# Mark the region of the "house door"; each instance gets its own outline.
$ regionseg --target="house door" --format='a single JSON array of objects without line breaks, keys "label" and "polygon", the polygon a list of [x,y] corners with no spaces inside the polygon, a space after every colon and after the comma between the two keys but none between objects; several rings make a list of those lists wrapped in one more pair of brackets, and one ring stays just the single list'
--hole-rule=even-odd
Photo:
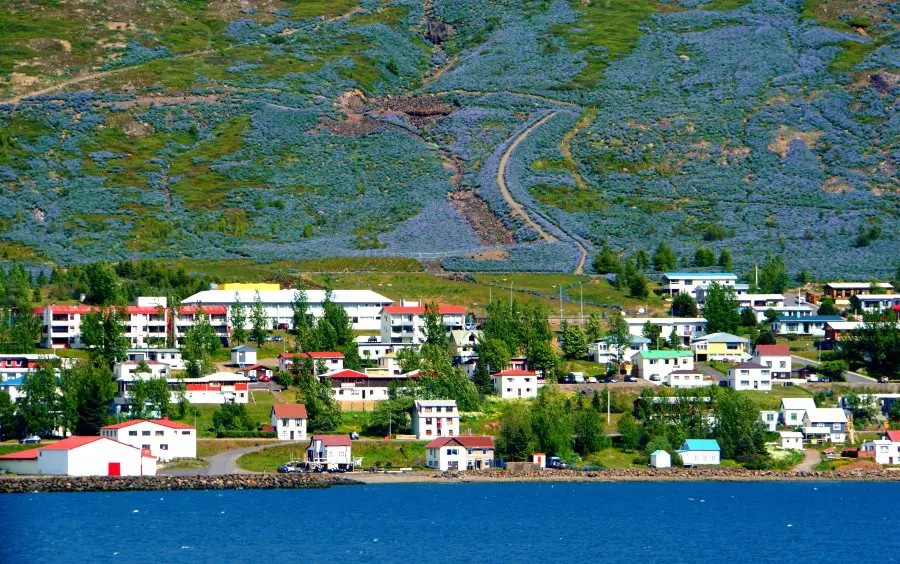
[{"label": "house door", "polygon": [[294,431],[292,431],[294,430],[290,431],[290,440],[294,440]]},{"label": "house door", "polygon": [[365,400],[366,396],[366,390],[362,390],[362,399]]},{"label": "house door", "polygon": [[108,476],[121,476],[120,462],[108,462]]}]

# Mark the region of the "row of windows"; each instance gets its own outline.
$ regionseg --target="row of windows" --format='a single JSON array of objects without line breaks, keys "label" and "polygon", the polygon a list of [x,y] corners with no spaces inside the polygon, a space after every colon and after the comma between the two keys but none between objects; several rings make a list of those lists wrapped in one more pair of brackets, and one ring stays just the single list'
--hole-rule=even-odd
[{"label": "row of windows", "polygon": [[[151,431],[147,430],[141,431],[141,436],[151,436]],[[154,434],[157,436],[164,436],[165,432],[161,430],[156,430]],[[128,433],[129,436],[137,436],[138,434],[136,430],[130,430]],[[191,434],[190,430],[182,430],[180,435],[189,435]]]}]

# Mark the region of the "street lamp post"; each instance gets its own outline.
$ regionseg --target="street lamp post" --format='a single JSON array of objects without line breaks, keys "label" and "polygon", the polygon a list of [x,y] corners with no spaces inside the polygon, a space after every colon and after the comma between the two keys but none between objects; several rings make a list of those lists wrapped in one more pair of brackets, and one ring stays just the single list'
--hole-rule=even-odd
[{"label": "street lamp post", "polygon": [[489,286],[489,304],[492,303],[492,291],[494,283],[492,281]]},{"label": "street lamp post", "polygon": [[580,313],[581,325],[584,325],[584,318],[583,295],[583,282],[579,282],[580,296]]},{"label": "street lamp post", "polygon": [[559,286],[559,316],[560,326],[562,325],[563,313],[562,292],[563,287],[561,283]]}]

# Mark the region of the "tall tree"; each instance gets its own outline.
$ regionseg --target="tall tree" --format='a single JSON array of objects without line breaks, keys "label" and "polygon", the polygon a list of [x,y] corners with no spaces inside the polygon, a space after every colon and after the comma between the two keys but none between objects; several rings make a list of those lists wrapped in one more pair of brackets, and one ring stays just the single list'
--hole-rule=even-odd
[{"label": "tall tree", "polygon": [[482,335],[482,339],[477,344],[478,364],[483,365],[488,373],[491,373],[504,370],[510,362],[511,356],[507,346],[506,342],[498,338],[492,338],[484,339]]},{"label": "tall tree", "polygon": [[653,256],[654,269],[659,272],[669,271],[675,268],[677,261],[677,257],[672,249],[664,242],[659,244]]},{"label": "tall tree", "polygon": [[828,296],[822,298],[817,313],[819,315],[837,315],[840,313],[838,309],[835,305],[834,299]]},{"label": "tall tree", "polygon": [[54,364],[47,364],[24,376],[22,388],[23,396],[17,401],[18,412],[28,432],[37,434],[43,437],[53,435],[63,424],[63,410],[58,391],[57,376],[56,372],[57,368]]},{"label": "tall tree", "polygon": [[190,377],[194,378],[201,377],[214,371],[214,365],[212,361],[213,355],[220,348],[221,343],[209,321],[209,317],[198,308],[195,323],[185,333],[182,354],[187,366],[187,371]]},{"label": "tall tree", "polygon": [[733,259],[731,253],[726,249],[722,249],[718,259],[718,265],[723,271],[728,272],[732,271],[734,267]]},{"label": "tall tree", "polygon": [[360,361],[354,332],[349,317],[343,307],[335,303],[331,292],[327,290],[323,304],[323,317],[316,323],[315,338],[311,340],[315,346],[314,350],[323,351],[338,351],[344,353],[344,367],[358,371],[360,367]]},{"label": "tall tree", "polygon": [[564,321],[562,327],[561,336],[563,341],[561,346],[563,354],[567,359],[582,359],[587,356],[588,346],[587,338],[581,328],[577,325],[568,323]]},{"label": "tall tree", "polygon": [[77,435],[99,435],[99,430],[106,422],[110,406],[116,394],[116,385],[111,371],[105,366],[98,366],[84,362],[80,362],[69,368],[61,370],[61,380],[62,400],[64,404],[65,427]]},{"label": "tall tree", "polygon": [[537,446],[545,453],[562,457],[567,457],[572,454],[573,430],[569,411],[565,405],[565,401],[556,384],[551,381],[539,391],[538,396],[532,407],[532,429]]},{"label": "tall tree", "polygon": [[849,332],[847,338],[842,341],[842,356],[850,361],[865,364],[871,372],[891,377],[897,377],[900,373],[900,332],[896,322],[883,320],[876,315],[868,316],[859,328]]},{"label": "tall tree", "polygon": [[299,402],[304,404],[307,410],[308,418],[308,429],[312,432],[327,432],[336,430],[341,421],[340,408],[333,396],[330,378],[319,378],[310,374],[305,374],[300,376],[300,388],[297,396]]},{"label": "tall tree", "polygon": [[130,419],[142,419],[152,417],[169,417],[172,413],[171,390],[166,379],[162,377],[153,377],[149,378],[136,378],[132,383],[129,395],[129,410],[126,416]]},{"label": "tall tree", "polygon": [[505,403],[502,410],[499,423],[499,431],[496,441],[496,450],[499,455],[511,461],[524,461],[533,450],[535,445],[534,435],[532,429],[531,409],[527,403],[519,401]]},{"label": "tall tree", "polygon": [[259,293],[257,292],[250,314],[251,328],[251,335],[260,347],[264,343],[268,332],[268,318]]},{"label": "tall tree", "polygon": [[698,247],[695,252],[693,261],[693,265],[699,267],[710,267],[716,265],[716,258],[714,253],[711,249],[703,247]]},{"label": "tall tree", "polygon": [[689,293],[679,293],[673,298],[672,307],[672,315],[678,317],[697,317],[699,313],[696,301]]},{"label": "tall tree", "polygon": [[121,305],[125,302],[119,278],[112,263],[105,261],[87,264],[84,269],[87,286],[85,302],[100,305]]},{"label": "tall tree", "polygon": [[642,328],[642,336],[650,341],[651,346],[659,347],[659,341],[661,337],[662,327],[649,321],[647,321]]},{"label": "tall tree", "polygon": [[614,273],[618,271],[620,267],[620,263],[618,255],[614,252],[606,245],[604,245],[600,252],[595,256],[592,264],[595,271],[599,274],[603,274]]},{"label": "tall tree", "polygon": [[438,305],[433,303],[428,303],[425,307],[424,319],[425,323],[425,335],[427,344],[433,345],[445,348],[449,347],[449,343],[447,335],[447,328],[444,322]]},{"label": "tall tree", "polygon": [[621,438],[623,447],[628,450],[636,450],[640,445],[640,430],[631,414],[626,413],[619,419],[618,428]]},{"label": "tall tree", "polygon": [[738,311],[738,303],[732,287],[720,285],[714,281],[708,288],[705,302],[704,313],[707,320],[707,329],[708,333],[721,332],[735,333],[740,325],[740,315]]},{"label": "tall tree", "polygon": [[759,412],[750,399],[744,395],[726,388],[718,400],[716,408],[716,417],[715,436],[722,450],[722,459],[749,460],[765,456],[765,429],[759,417]]},{"label": "tall tree", "polygon": [[110,307],[102,311],[87,314],[82,318],[81,333],[81,341],[88,350],[92,363],[98,366],[104,366],[111,370],[114,364],[125,359],[129,341],[125,334],[125,326],[120,320],[119,314],[115,308]]},{"label": "tall tree", "polygon": [[5,390],[0,390],[0,439],[13,436],[15,432],[16,408],[9,395]]},{"label": "tall tree", "polygon": [[575,450],[583,456],[599,451],[606,447],[610,444],[609,438],[605,434],[605,428],[603,418],[597,410],[593,409],[578,411],[574,419]]},{"label": "tall tree", "polygon": [[589,342],[593,342],[599,339],[602,335],[602,329],[600,315],[596,312],[592,312],[589,316],[585,328],[585,332]]},{"label": "tall tree", "polygon": [[487,341],[493,339],[500,339],[505,343],[509,353],[514,356],[519,354],[522,340],[522,323],[518,305],[515,301],[495,300],[487,306],[487,317],[482,326],[482,340]]},{"label": "tall tree", "polygon": [[790,279],[782,256],[768,256],[760,271],[759,276],[759,288],[764,293],[777,294],[784,293],[788,286]]},{"label": "tall tree", "polygon": [[648,269],[650,265],[650,258],[646,251],[642,248],[636,251],[633,255],[634,262],[636,267],[639,271],[644,271]]},{"label": "tall tree", "polygon": [[230,307],[229,315],[232,327],[231,344],[241,344],[246,342],[248,336],[246,326],[247,316],[244,306],[241,301],[238,293],[236,292],[234,301]]},{"label": "tall tree", "polygon": [[616,371],[619,372],[623,364],[626,351],[631,346],[632,338],[627,324],[620,312],[614,310],[609,317],[609,326],[606,339],[607,344],[611,350],[615,349]]}]

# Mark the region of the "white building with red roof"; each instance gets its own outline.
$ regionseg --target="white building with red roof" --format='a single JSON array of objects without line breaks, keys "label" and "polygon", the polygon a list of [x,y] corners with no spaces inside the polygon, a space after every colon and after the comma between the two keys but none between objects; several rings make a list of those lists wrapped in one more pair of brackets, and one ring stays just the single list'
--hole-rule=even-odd
[{"label": "white building with red roof", "polygon": [[398,375],[391,375],[383,372],[365,373],[349,369],[342,369],[319,375],[320,379],[330,379],[334,399],[341,405],[342,409],[361,409],[366,405],[359,402],[376,402],[389,399],[389,387],[391,382],[408,382],[410,378],[418,378],[418,372]]},{"label": "white building with red roof", "polygon": [[772,378],[789,378],[791,373],[791,353],[788,345],[757,345],[751,361],[764,366],[769,369]]},{"label": "white building with red roof", "polygon": [[317,467],[327,470],[337,469],[350,470],[354,467],[351,455],[352,444],[350,437],[346,434],[338,435],[313,435],[307,450],[307,463],[312,467]]},{"label": "white building with red roof", "polygon": [[310,362],[314,373],[318,374],[317,367],[320,364],[324,364],[326,373],[327,372],[343,369],[345,356],[342,352],[334,351],[317,351],[313,352],[283,353],[278,355],[279,366],[279,370],[283,372],[289,371],[295,362]]},{"label": "white building with red roof", "polygon": [[880,464],[891,465],[900,465],[900,430],[887,430],[881,439],[865,442],[862,446],[861,450],[866,451],[874,451],[874,457],[876,462]]},{"label": "white building with red roof", "polygon": [[304,404],[292,403],[294,404],[274,404],[270,416],[271,425],[275,428],[277,439],[284,440],[303,441],[307,440],[307,423],[308,417],[306,408]]},{"label": "white building with red roof", "polygon": [[197,323],[202,316],[206,317],[223,346],[227,345],[230,333],[230,324],[228,320],[228,307],[224,305],[204,305],[184,305],[177,307],[173,316],[173,330],[175,340],[178,346],[183,346],[185,333]]},{"label": "white building with red roof", "polygon": [[62,360],[54,354],[0,354],[0,382],[21,377],[36,370],[43,365]]},{"label": "white building with red roof", "polygon": [[139,476],[156,474],[156,457],[148,452],[103,436],[73,436],[57,442],[35,449],[0,455],[0,469],[19,474],[66,475],[71,476]]},{"label": "white building with red roof", "polygon": [[492,469],[494,462],[494,438],[489,436],[457,436],[437,438],[426,445],[426,466],[443,471]]},{"label": "white building with red roof", "polygon": [[525,399],[537,397],[538,383],[538,376],[536,372],[518,369],[510,369],[494,373],[491,376],[494,386],[495,392],[503,399]]},{"label": "white building with red roof", "polygon": [[[90,313],[98,313],[103,310],[99,306],[79,305],[49,305],[34,310],[35,315],[41,318],[42,324],[41,346],[48,348],[81,348],[81,323],[84,316]],[[125,327],[125,336],[129,339],[131,347],[141,347],[158,345],[166,343],[168,323],[168,310],[163,306],[131,305],[115,309],[120,313],[120,321]]]},{"label": "white building with red roof", "polygon": [[194,426],[163,418],[151,420],[139,419],[122,422],[102,427],[100,431],[100,435],[137,448],[147,450],[161,461],[185,458],[196,458],[196,446],[197,434]]},{"label": "white building with red roof", "polygon": [[[401,301],[401,305],[393,305],[385,306],[381,312],[381,342],[396,344],[422,344],[426,341],[425,322],[425,316],[426,306],[416,301]],[[449,337],[451,331],[464,329],[465,325],[466,311],[465,307],[454,305],[437,305],[438,313],[447,329]]]}]

